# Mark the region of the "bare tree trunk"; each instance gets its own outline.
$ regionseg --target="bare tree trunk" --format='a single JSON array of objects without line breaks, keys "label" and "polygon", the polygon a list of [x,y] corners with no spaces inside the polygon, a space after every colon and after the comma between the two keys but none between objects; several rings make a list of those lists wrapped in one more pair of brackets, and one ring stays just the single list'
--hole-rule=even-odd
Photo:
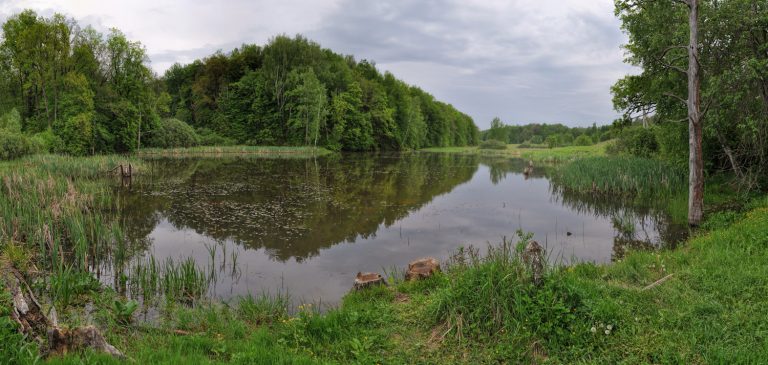
[{"label": "bare tree trunk", "polygon": [[687,102],[689,125],[689,200],[688,223],[692,226],[698,226],[701,222],[703,214],[703,190],[704,186],[702,146],[703,134],[701,110],[700,82],[698,48],[698,0],[688,0],[689,12],[690,39],[689,46],[688,91],[688,98]]}]

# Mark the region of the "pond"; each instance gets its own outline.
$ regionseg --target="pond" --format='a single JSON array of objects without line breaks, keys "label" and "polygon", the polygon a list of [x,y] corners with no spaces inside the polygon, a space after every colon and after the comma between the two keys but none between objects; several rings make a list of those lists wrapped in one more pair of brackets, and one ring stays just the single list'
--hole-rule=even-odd
[{"label": "pond", "polygon": [[116,188],[121,200],[121,217],[131,244],[129,255],[136,261],[153,255],[156,260],[192,258],[198,265],[216,274],[207,294],[224,300],[239,295],[286,292],[297,302],[310,302],[334,305],[350,290],[356,272],[403,270],[411,260],[427,256],[444,260],[460,246],[484,247],[514,236],[518,229],[535,234],[534,238],[547,249],[550,261],[568,263],[576,261],[607,262],[620,256],[627,247],[657,247],[664,242],[675,242],[682,228],[672,223],[664,211],[623,203],[619,200],[567,195],[547,178],[552,167],[537,167],[529,177],[522,173],[526,161],[473,155],[426,153],[395,154],[340,154],[309,158],[226,157],[150,159],[151,172],[133,180],[130,185]]}]

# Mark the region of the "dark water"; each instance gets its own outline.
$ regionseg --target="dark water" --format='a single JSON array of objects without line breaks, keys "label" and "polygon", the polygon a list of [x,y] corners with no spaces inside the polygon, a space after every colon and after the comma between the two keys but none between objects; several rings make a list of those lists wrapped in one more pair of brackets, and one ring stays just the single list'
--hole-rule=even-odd
[{"label": "dark water", "polygon": [[459,246],[484,246],[512,236],[518,228],[535,234],[534,238],[548,249],[550,260],[607,262],[621,255],[628,246],[656,247],[676,239],[679,229],[660,211],[628,205],[616,200],[603,200],[564,194],[547,179],[547,168],[538,168],[529,179],[522,174],[524,161],[455,154],[416,153],[383,155],[353,154],[305,159],[263,158],[208,158],[152,160],[152,173],[133,181],[130,187],[119,188],[123,203],[122,217],[133,246],[132,254],[137,260],[151,254],[157,259],[193,257],[199,265],[217,270],[217,279],[210,293],[221,299],[251,293],[286,291],[297,300],[335,304],[350,288],[357,271],[380,271],[405,267],[409,261],[426,255],[444,259]]}]

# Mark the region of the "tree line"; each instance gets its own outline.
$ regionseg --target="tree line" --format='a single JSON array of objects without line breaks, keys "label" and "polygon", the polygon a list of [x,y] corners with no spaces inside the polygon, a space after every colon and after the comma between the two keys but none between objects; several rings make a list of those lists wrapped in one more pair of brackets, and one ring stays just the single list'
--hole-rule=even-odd
[{"label": "tree line", "polygon": [[562,124],[548,124],[532,123],[524,125],[508,125],[502,122],[500,118],[496,117],[492,121],[489,129],[481,132],[481,139],[484,141],[493,140],[511,144],[519,144],[535,146],[538,145],[544,145],[549,148],[576,145],[591,145],[602,141],[606,141],[615,137],[615,129],[609,125],[597,126],[595,122],[591,127],[569,127]]},{"label": "tree line", "polygon": [[246,44],[228,53],[219,52],[186,65],[175,64],[160,78],[150,70],[146,49],[138,42],[129,40],[116,28],[104,35],[59,14],[46,18],[27,10],[9,18],[3,25],[0,49],[0,141],[4,147],[0,157],[8,158],[30,152],[47,151],[78,155],[132,151],[141,147],[173,147],[205,144],[312,145],[337,150],[413,149],[431,146],[459,146],[477,144],[479,132],[472,118],[420,89],[379,71],[374,63],[337,54],[301,36],[276,36],[264,46]]}]

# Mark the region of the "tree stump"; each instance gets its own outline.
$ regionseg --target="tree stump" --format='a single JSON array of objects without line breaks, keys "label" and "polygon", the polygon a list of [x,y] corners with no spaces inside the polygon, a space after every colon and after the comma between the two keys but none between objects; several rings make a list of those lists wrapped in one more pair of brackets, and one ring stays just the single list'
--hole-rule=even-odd
[{"label": "tree stump", "polygon": [[93,326],[86,326],[73,329],[68,329],[57,327],[53,327],[48,330],[49,355],[64,355],[71,351],[81,351],[87,349],[91,349],[98,352],[106,353],[118,358],[124,358],[123,354],[113,346],[106,342],[103,336],[97,328]]},{"label": "tree stump", "polygon": [[543,280],[544,262],[544,249],[537,242],[532,240],[525,247],[522,257],[524,262],[531,271],[533,281],[535,286],[540,286]]},{"label": "tree stump", "polygon": [[356,290],[361,290],[370,287],[380,285],[387,285],[386,280],[380,274],[371,272],[365,273],[358,272],[355,279],[353,289]]},{"label": "tree stump", "polygon": [[408,264],[408,269],[405,275],[405,280],[416,280],[430,277],[435,273],[440,271],[440,266],[438,260],[434,258],[430,257],[426,257],[413,261]]}]

